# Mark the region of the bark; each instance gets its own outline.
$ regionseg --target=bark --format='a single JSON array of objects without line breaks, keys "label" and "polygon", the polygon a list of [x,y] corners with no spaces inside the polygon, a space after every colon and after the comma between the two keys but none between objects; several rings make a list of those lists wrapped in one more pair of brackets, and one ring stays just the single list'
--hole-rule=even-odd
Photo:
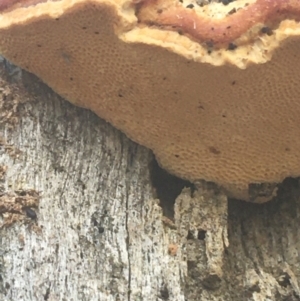
[{"label": "bark", "polygon": [[1,65],[0,84],[0,223],[0,300],[83,300],[126,300],[137,301],[168,300],[172,301],[217,300],[231,301],[252,300],[300,300],[299,279],[299,241],[300,187],[297,179],[287,179],[279,189],[278,197],[262,206],[229,199],[213,184],[199,183],[198,187],[169,175],[157,166],[151,152],[129,140],[121,133],[89,111],[75,107],[63,100],[32,75],[25,73],[3,61]]}]

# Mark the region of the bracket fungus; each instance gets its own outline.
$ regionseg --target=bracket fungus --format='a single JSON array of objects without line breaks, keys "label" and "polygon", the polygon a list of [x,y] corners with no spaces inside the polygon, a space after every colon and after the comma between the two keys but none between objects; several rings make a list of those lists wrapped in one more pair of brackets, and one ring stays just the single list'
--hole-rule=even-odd
[{"label": "bracket fungus", "polygon": [[300,177],[300,0],[235,0],[224,6],[223,1],[177,0],[62,0],[55,1],[37,0],[0,0],[0,52],[9,60],[24,69],[35,74],[60,95],[76,105],[90,109],[122,131],[133,140],[153,150],[161,166],[170,172],[193,182],[200,180],[212,181],[223,187],[230,196],[247,200],[249,184],[280,183],[285,177]]}]

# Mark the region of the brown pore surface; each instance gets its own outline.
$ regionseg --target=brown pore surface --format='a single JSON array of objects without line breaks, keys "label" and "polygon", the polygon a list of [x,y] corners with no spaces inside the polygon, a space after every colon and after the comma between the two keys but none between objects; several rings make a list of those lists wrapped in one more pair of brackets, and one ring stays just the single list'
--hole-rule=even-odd
[{"label": "brown pore surface", "polygon": [[134,10],[127,2],[85,1],[63,1],[57,2],[46,2],[33,7],[22,8],[0,15],[0,47],[2,54],[19,66],[37,75],[58,93],[76,105],[88,108],[124,132],[135,141],[152,149],[161,165],[170,172],[192,181],[203,179],[215,182],[227,188],[232,196],[247,198],[248,183],[281,182],[286,176],[300,176],[300,125],[299,121],[300,111],[300,62],[299,58],[300,40],[300,25],[295,21],[283,21],[271,36],[262,36],[255,42],[232,51],[223,49],[209,53],[206,48],[177,33],[144,27],[139,27]]}]

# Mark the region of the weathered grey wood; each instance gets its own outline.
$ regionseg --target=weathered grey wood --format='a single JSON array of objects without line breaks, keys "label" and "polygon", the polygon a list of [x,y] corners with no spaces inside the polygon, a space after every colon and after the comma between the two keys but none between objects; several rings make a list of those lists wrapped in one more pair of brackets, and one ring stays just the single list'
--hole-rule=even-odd
[{"label": "weathered grey wood", "polygon": [[[1,133],[7,143],[22,152],[19,158],[13,157],[2,148],[0,162],[7,167],[3,189],[7,194],[14,195],[16,190],[26,191],[30,189],[41,192],[36,225],[39,231],[24,222],[17,222],[11,226],[2,228],[1,239],[2,270],[3,284],[0,300],[125,300],[152,299],[163,281],[173,283],[169,276],[164,277],[168,262],[161,253],[160,249],[164,247],[162,227],[159,226],[160,207],[153,205],[152,189],[150,185],[148,165],[152,157],[149,151],[133,143],[116,130],[89,112],[72,106],[56,97],[49,89],[37,83],[31,82],[29,98],[25,105],[20,107],[19,122],[11,131],[8,123],[2,125]],[[16,87],[9,92],[9,97],[18,98],[18,93],[25,93]],[[147,264],[148,260],[155,262],[156,266]],[[157,241],[157,247],[153,246],[153,241]],[[24,81],[31,80],[28,76]],[[146,234],[144,228],[148,229]]]},{"label": "weathered grey wood", "polygon": [[[62,100],[35,78],[25,73],[21,75],[18,69],[4,68],[6,63],[2,62],[0,89],[0,226],[0,300],[50,300],[97,300],[106,301],[113,300],[150,301],[154,300],[187,301],[199,300],[203,301],[284,300],[300,300],[299,277],[300,221],[300,188],[297,180],[289,180],[282,187],[276,200],[262,206],[233,200],[227,201],[226,196],[213,185],[202,183],[197,189],[185,188],[176,200],[174,207],[174,219],[163,216],[161,205],[167,206],[166,211],[173,212],[172,204],[158,204],[151,179],[151,162],[153,158],[150,151],[130,141],[122,134],[90,112],[73,106]],[[23,207],[31,207],[38,214],[35,220],[32,212]],[[160,183],[161,189],[169,190],[168,183]]]}]

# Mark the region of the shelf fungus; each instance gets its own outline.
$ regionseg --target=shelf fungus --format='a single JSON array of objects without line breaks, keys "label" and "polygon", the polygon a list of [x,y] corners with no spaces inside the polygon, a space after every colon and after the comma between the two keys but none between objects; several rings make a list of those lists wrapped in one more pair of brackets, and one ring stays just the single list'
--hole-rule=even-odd
[{"label": "shelf fungus", "polygon": [[287,177],[296,177],[300,175],[300,0],[239,0],[233,1],[167,0],[0,0],[0,52],[13,63],[35,74],[55,91],[74,104],[90,109],[122,131],[133,140],[153,150],[161,166],[173,174],[193,182],[203,180],[215,182],[224,188],[229,196],[247,200],[254,200],[253,194],[249,193],[249,187],[278,183]]}]

